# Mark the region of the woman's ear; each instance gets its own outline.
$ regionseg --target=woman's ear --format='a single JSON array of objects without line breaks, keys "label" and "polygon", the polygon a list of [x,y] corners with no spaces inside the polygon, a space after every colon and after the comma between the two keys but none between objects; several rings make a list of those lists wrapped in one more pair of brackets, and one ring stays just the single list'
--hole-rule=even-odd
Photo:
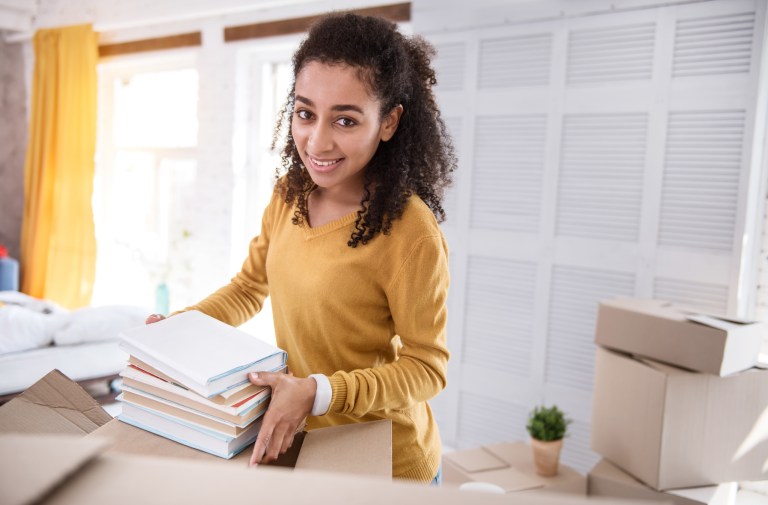
[{"label": "woman's ear", "polygon": [[381,126],[380,136],[381,140],[385,142],[390,140],[396,132],[401,117],[404,110],[402,105],[398,104],[383,118]]}]

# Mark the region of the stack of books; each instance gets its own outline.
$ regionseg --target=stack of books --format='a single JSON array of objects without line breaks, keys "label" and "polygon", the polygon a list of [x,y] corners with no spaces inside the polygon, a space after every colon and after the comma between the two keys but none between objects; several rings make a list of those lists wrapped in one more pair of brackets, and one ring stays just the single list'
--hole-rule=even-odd
[{"label": "stack of books", "polygon": [[129,354],[128,366],[122,373],[122,412],[117,416],[121,421],[191,447],[224,458],[232,458],[256,439],[271,393],[270,388],[252,385],[247,378],[249,372],[270,371],[286,371],[286,352],[197,311],[189,311],[156,323],[126,330],[121,333],[121,348]]}]

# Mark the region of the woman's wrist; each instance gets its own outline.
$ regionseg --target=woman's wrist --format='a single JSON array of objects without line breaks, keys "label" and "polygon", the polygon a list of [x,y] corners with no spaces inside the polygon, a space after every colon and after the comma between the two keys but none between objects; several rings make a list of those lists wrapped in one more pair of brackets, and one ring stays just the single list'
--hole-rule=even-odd
[{"label": "woman's wrist", "polygon": [[332,390],[328,377],[322,374],[312,374],[308,377],[315,381],[316,385],[315,395],[310,415],[315,416],[325,415],[329,409],[332,397]]}]

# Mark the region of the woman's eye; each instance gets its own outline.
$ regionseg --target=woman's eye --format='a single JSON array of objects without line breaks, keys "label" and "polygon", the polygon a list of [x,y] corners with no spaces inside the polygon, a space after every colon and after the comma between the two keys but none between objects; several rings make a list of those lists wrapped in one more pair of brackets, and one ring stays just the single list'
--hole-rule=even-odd
[{"label": "woman's eye", "polygon": [[311,119],[311,113],[305,110],[300,110],[296,112],[297,116],[301,119]]},{"label": "woman's eye", "polygon": [[337,120],[337,123],[341,125],[341,126],[348,127],[354,126],[357,123],[353,120],[348,118],[341,118]]}]

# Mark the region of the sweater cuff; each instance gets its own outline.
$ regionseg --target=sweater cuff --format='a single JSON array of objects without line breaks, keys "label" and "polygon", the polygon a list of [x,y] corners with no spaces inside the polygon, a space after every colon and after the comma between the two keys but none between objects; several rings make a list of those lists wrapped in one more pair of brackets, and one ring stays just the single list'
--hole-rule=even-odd
[{"label": "sweater cuff", "polygon": [[329,378],[332,391],[332,398],[329,411],[335,413],[343,413],[347,399],[347,394],[348,390],[347,383],[342,373],[337,372]]},{"label": "sweater cuff", "polygon": [[329,379],[324,374],[312,374],[308,376],[314,379],[317,385],[315,397],[310,415],[313,416],[321,416],[326,414],[330,405],[332,397],[332,391]]}]

